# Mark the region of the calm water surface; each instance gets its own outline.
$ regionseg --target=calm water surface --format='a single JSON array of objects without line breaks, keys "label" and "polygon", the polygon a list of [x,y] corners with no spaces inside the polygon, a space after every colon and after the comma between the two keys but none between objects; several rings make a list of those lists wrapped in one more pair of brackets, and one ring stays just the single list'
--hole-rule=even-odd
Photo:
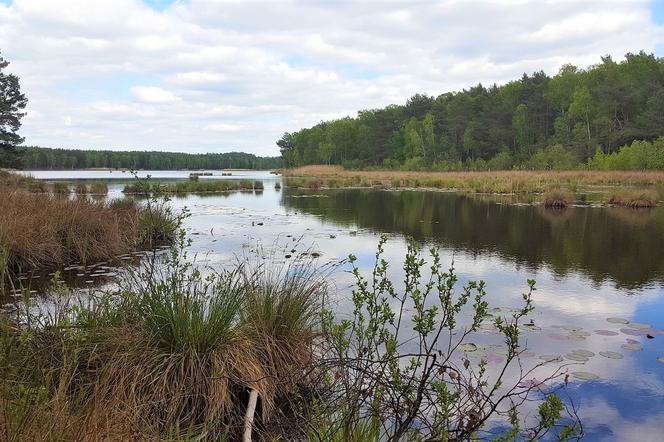
[{"label": "calm water surface", "polygon": [[[537,206],[518,204],[508,198],[486,198],[447,193],[412,191],[355,190],[301,191],[285,188],[278,192],[273,185],[281,179],[265,172],[235,172],[225,179],[249,178],[264,180],[265,191],[258,193],[191,195],[172,199],[175,209],[187,207],[192,214],[185,223],[200,263],[223,267],[260,247],[284,262],[286,253],[314,250],[321,253],[320,264],[340,262],[352,252],[367,275],[373,265],[378,236],[384,232],[392,237],[385,251],[397,280],[405,252],[405,236],[412,236],[428,246],[439,246],[444,264],[453,263],[462,283],[474,279],[485,280],[491,307],[518,307],[528,278],[537,279],[532,319],[539,329],[523,334],[533,365],[541,355],[563,355],[572,350],[585,349],[597,353],[587,362],[569,367],[569,371],[585,371],[597,374],[600,380],[580,381],[571,378],[564,395],[578,407],[588,440],[664,440],[664,364],[657,360],[664,352],[664,310],[664,207],[644,212],[588,206],[573,207],[564,211],[549,211]],[[132,178],[127,173],[102,171],[35,172],[31,175],[45,180],[104,180],[109,182],[109,198],[121,198],[122,182]],[[331,275],[338,292],[337,307],[341,313],[347,310],[350,279],[343,266]],[[154,171],[140,173],[162,179],[186,179],[188,172]],[[488,343],[500,338],[487,332],[472,339]],[[653,339],[648,339],[642,329],[629,327],[635,323],[646,324]],[[620,353],[623,359],[609,359],[598,354],[607,351]],[[628,325],[610,322],[606,318],[620,318],[632,322]],[[489,358],[499,363],[500,352]]]}]

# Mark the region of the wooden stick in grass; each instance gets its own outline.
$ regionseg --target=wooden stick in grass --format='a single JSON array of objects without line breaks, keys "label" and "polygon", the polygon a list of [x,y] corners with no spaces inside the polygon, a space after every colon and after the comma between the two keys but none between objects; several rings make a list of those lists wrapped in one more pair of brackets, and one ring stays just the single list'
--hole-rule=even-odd
[{"label": "wooden stick in grass", "polygon": [[248,403],[247,410],[246,410],[244,427],[243,442],[251,442],[251,437],[255,411],[258,395],[257,391],[251,388]]}]

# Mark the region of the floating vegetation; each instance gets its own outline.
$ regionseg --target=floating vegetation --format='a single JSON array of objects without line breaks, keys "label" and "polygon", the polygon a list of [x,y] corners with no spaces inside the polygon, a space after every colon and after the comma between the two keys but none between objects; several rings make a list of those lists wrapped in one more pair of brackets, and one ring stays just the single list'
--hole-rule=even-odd
[{"label": "floating vegetation", "polygon": [[595,333],[599,335],[606,336],[615,336],[619,335],[619,333],[614,331],[609,330],[605,330],[601,329],[602,330],[594,330]]},{"label": "floating vegetation", "polygon": [[629,320],[621,318],[615,317],[609,317],[611,318],[607,318],[607,322],[615,324],[629,324],[630,322]]},{"label": "floating vegetation", "polygon": [[613,359],[623,359],[623,354],[617,352],[609,351],[600,351],[599,354],[604,357],[606,358]]},{"label": "floating vegetation", "polygon": [[630,328],[639,329],[648,329],[652,327],[648,324],[642,323],[630,323],[629,326]]},{"label": "floating vegetation", "polygon": [[658,362],[663,363],[664,363],[664,357],[658,357],[657,360]]},{"label": "floating vegetation", "polygon": [[560,362],[563,360],[561,356],[559,355],[543,355],[538,358],[548,363],[553,362]]},{"label": "floating vegetation", "polygon": [[625,334],[627,335],[636,336],[643,336],[647,333],[644,330],[640,329],[625,328],[621,328],[620,331]]},{"label": "floating vegetation", "polygon": [[642,346],[638,343],[625,343],[627,344],[622,344],[621,347],[622,348],[626,350],[633,351],[640,351],[642,350]]},{"label": "floating vegetation", "polygon": [[598,380],[599,376],[595,374],[590,372],[581,371],[577,371],[571,373],[574,378],[581,380]]},{"label": "floating vegetation", "polygon": [[461,343],[463,344],[459,345],[459,349],[465,352],[472,352],[477,351],[478,348],[476,344],[472,343]]},{"label": "floating vegetation", "polygon": [[582,362],[586,362],[590,359],[589,358],[583,355],[573,352],[571,352],[564,355],[565,358],[573,361]]}]

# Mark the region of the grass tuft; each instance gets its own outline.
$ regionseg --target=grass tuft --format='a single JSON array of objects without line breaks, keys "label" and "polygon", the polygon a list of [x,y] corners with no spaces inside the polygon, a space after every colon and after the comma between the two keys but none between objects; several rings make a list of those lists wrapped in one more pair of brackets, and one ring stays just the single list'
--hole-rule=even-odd
[{"label": "grass tuft", "polygon": [[575,200],[575,196],[572,192],[567,189],[558,188],[556,189],[552,189],[544,193],[542,197],[542,203],[544,207],[551,208],[565,208],[573,204]]},{"label": "grass tuft", "polygon": [[609,198],[608,202],[613,205],[634,208],[651,208],[657,206],[660,199],[659,193],[652,189],[622,189],[612,193]]}]

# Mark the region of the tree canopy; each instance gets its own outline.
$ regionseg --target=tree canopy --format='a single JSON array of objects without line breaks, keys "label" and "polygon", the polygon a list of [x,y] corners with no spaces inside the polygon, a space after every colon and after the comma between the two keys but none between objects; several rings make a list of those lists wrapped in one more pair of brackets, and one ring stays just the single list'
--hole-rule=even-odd
[{"label": "tree canopy", "polygon": [[435,97],[418,93],[402,105],[391,105],[384,108],[359,111],[357,117],[321,122],[312,127],[285,134],[277,142],[286,166],[297,166],[309,164],[339,164],[349,167],[367,167],[376,166],[392,168],[453,170],[458,169],[474,169],[537,168],[553,162],[558,167],[570,167],[586,162],[598,152],[608,156],[637,140],[651,141],[664,135],[664,59],[642,51],[637,54],[628,53],[623,61],[616,62],[609,56],[603,57],[600,63],[584,69],[565,64],[555,76],[551,77],[540,71],[500,86],[495,84],[487,87],[481,84],[458,92],[448,92]]},{"label": "tree canopy", "polygon": [[17,133],[21,125],[21,119],[25,114],[24,110],[27,104],[27,99],[20,89],[19,79],[16,75],[6,73],[5,70],[9,64],[0,54],[0,167],[15,167],[19,162],[19,153],[16,147],[23,142],[23,138]]},{"label": "tree canopy", "polygon": [[255,155],[241,152],[192,154],[186,153],[150,151],[124,151],[59,149],[36,147],[27,147],[23,149],[23,166],[29,169],[70,169],[93,168],[140,169],[165,170],[188,169],[250,169],[265,170],[281,167],[283,161],[278,157],[259,157]]}]

